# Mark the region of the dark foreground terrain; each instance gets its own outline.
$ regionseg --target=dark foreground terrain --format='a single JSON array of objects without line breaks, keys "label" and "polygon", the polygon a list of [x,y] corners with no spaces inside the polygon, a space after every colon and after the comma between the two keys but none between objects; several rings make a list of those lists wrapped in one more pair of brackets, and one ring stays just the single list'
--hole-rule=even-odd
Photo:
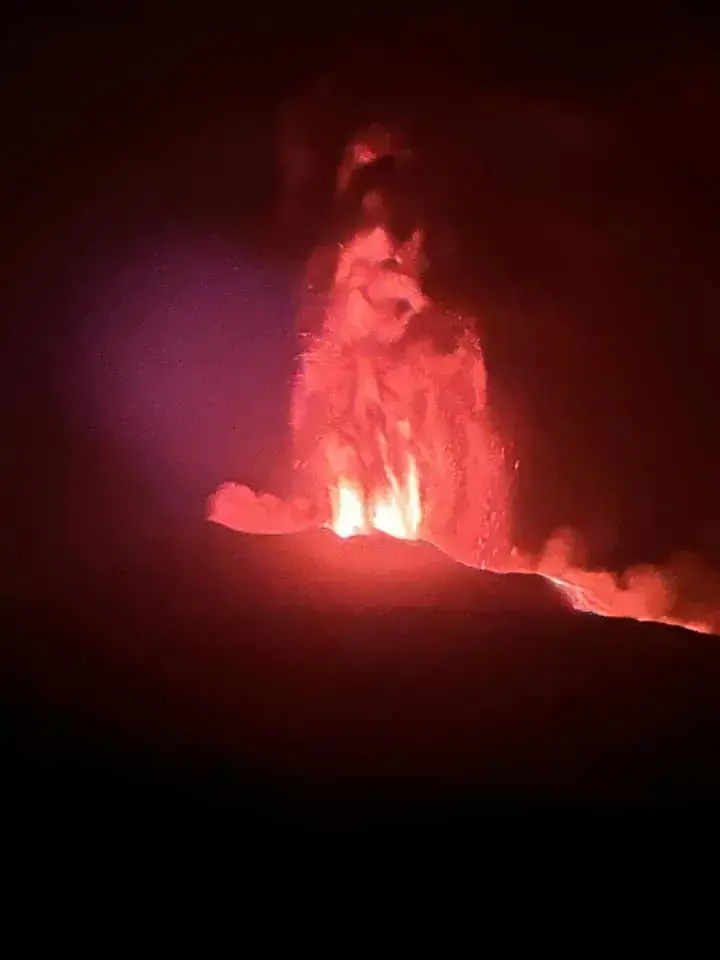
[{"label": "dark foreground terrain", "polygon": [[6,925],[30,945],[52,942],[102,952],[141,948],[172,956],[180,947],[245,949],[264,957],[292,943],[317,955],[476,956],[484,947],[551,944],[574,947],[677,944],[688,955],[715,944],[717,759],[720,656],[716,639],[666,628],[574,615],[539,580],[496,577],[454,566],[428,549],[381,541],[338,542],[329,535],[249,541],[209,527],[189,541],[146,547],[79,577],[56,570],[55,589],[37,582],[34,602],[18,605],[2,648],[4,759],[2,816]]}]

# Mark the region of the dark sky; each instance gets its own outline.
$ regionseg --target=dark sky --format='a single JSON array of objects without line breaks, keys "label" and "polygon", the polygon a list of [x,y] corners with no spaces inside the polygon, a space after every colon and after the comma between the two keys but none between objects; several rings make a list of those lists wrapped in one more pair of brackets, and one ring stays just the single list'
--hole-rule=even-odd
[{"label": "dark sky", "polygon": [[[175,18],[113,19],[89,13],[19,19],[4,27],[3,177],[12,369],[6,380],[20,531],[32,557],[41,533],[48,556],[90,536],[161,534],[200,515],[205,494],[227,477],[284,490],[290,459],[287,407],[295,350],[292,297],[304,257],[321,232],[328,210],[317,200],[332,178],[332,161],[354,123],[386,114],[411,124],[423,157],[416,185],[436,255],[430,279],[440,296],[479,317],[500,428],[521,462],[517,507],[517,537],[535,546],[559,524],[577,525],[606,564],[661,558],[673,548],[717,550],[719,537],[716,373],[718,369],[716,235],[718,145],[713,122],[720,94],[712,24],[667,19],[644,23],[589,17],[583,27],[561,16],[513,23],[490,19],[473,28],[457,19],[395,22],[379,10],[372,19],[337,14],[293,20],[207,10]],[[331,79],[331,105],[306,114],[316,155],[317,191],[299,200],[292,238],[276,226],[283,193],[276,167],[277,117],[310,81],[325,72]]]}]

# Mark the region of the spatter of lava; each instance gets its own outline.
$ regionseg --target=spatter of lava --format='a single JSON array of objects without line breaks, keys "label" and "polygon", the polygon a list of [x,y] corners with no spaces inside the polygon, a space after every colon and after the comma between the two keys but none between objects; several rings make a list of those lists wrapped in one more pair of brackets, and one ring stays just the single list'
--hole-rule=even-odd
[{"label": "spatter of lava", "polygon": [[[509,471],[486,404],[486,374],[481,347],[471,320],[443,310],[427,298],[422,286],[423,238],[419,229],[403,244],[395,242],[383,218],[383,200],[374,194],[365,198],[370,217],[344,243],[318,251],[310,266],[324,260],[332,265],[328,283],[320,287],[309,268],[303,306],[306,342],[293,391],[291,418],[296,450],[296,495],[286,501],[233,483],[224,484],[210,500],[209,519],[233,529],[257,534],[290,533],[313,527],[327,527],[343,538],[380,532],[404,540],[426,540],[461,563],[494,571],[538,574],[552,582],[576,609],[596,614],[675,623],[701,632],[720,632],[720,618],[713,603],[696,604],[679,613],[677,573],[647,567],[616,574],[584,570],[572,562],[572,539],[567,533],[554,536],[539,557],[521,556],[509,543]],[[338,181],[340,190],[346,187],[354,168],[373,162],[392,141],[382,140],[383,148],[361,139],[347,152]]]}]

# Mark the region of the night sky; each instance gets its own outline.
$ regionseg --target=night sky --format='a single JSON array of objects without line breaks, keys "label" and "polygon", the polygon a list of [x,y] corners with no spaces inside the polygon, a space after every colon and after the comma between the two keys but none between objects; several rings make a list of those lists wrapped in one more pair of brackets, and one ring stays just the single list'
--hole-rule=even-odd
[{"label": "night sky", "polygon": [[[443,300],[478,317],[501,434],[521,465],[515,508],[516,538],[535,548],[560,524],[577,526],[603,566],[662,559],[675,549],[714,553],[718,547],[715,371],[717,367],[715,237],[717,145],[710,121],[720,90],[711,34],[695,22],[585,26],[567,22],[482,23],[475,39],[455,23],[363,26],[341,18],[306,21],[303,44],[261,20],[197,18],[114,22],[78,15],[30,19],[7,28],[4,176],[12,372],[5,382],[18,440],[17,455],[21,523],[41,527],[60,552],[68,523],[78,537],[83,523],[158,532],[193,518],[216,483],[231,478],[285,492],[290,458],[287,407],[295,354],[294,299],[305,256],[333,222],[327,197],[338,152],[359,123],[380,116],[411,124],[421,158],[414,188],[428,228],[431,286]],[[314,164],[310,182],[290,196],[282,183],[278,146],[282,115],[307,130]],[[329,103],[303,107],[304,90],[322,75],[331,77]],[[380,66],[370,75],[361,67],[370,52]]]}]

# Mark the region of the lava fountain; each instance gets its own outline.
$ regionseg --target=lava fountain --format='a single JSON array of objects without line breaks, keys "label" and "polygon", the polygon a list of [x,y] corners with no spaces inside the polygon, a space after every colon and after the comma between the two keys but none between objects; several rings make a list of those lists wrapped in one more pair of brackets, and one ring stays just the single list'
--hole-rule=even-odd
[{"label": "lava fountain", "polygon": [[[363,197],[361,222],[344,242],[317,250],[308,267],[301,316],[305,342],[293,391],[291,417],[296,452],[294,496],[285,500],[232,483],[222,485],[209,502],[209,519],[235,530],[259,534],[285,534],[324,526],[343,539],[380,532],[403,541],[427,541],[460,563],[497,572],[544,576],[577,610],[600,615],[672,623],[702,632],[720,632],[717,577],[699,604],[681,604],[682,584],[677,569],[641,568],[618,574],[585,570],[573,560],[573,539],[568,533],[555,534],[539,557],[521,556],[510,542],[510,472],[487,405],[485,364],[472,320],[447,311],[430,300],[423,290],[423,233],[417,228],[405,242],[396,241],[389,226],[386,199],[373,190]],[[360,138],[349,148],[338,178],[338,191],[346,190],[354,172],[395,149],[387,138]]]}]

